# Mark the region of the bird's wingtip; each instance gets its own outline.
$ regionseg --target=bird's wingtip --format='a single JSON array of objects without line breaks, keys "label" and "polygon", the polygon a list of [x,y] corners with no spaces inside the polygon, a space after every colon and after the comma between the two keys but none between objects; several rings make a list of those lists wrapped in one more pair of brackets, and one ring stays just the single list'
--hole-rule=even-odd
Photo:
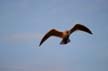
[{"label": "bird's wingtip", "polygon": [[91,34],[92,35],[93,35],[92,31]]},{"label": "bird's wingtip", "polygon": [[39,44],[39,48],[41,45],[42,44]]},{"label": "bird's wingtip", "polygon": [[93,34],[90,30],[89,34],[93,35]]}]

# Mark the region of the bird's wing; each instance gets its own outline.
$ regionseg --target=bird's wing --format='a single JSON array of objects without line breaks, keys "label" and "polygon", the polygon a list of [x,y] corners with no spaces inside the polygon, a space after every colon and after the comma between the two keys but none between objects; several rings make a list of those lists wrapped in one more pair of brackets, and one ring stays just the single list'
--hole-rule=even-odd
[{"label": "bird's wing", "polygon": [[39,45],[39,46],[46,40],[51,36],[54,36],[62,38],[63,34],[63,33],[57,30],[53,29],[48,32],[46,34],[42,39]]},{"label": "bird's wing", "polygon": [[77,30],[83,31],[88,33],[91,34],[92,34],[91,30],[89,29],[85,26],[80,24],[76,24],[70,31],[70,33],[72,33]]}]

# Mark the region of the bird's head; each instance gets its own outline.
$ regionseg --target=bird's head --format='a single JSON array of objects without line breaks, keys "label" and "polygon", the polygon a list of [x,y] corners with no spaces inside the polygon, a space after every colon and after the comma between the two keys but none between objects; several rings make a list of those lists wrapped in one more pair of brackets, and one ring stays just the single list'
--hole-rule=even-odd
[{"label": "bird's head", "polygon": [[67,33],[65,34],[70,34],[70,31],[68,30],[64,31]]}]

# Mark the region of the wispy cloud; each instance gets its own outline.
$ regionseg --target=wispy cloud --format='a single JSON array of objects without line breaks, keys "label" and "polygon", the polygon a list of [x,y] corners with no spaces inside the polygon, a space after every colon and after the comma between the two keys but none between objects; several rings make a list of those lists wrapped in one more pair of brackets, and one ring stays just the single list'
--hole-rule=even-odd
[{"label": "wispy cloud", "polygon": [[51,66],[53,65],[48,66],[50,65],[45,65],[35,64],[27,65],[23,64],[21,65],[10,65],[0,66],[0,70],[4,71],[8,71],[6,70],[11,71],[65,71],[63,67],[61,66],[63,65],[56,67],[58,66]]},{"label": "wispy cloud", "polygon": [[39,33],[14,33],[12,34],[11,34],[0,36],[1,41],[0,39],[0,41],[3,42],[30,42],[34,40],[40,40],[41,38],[41,34]]}]

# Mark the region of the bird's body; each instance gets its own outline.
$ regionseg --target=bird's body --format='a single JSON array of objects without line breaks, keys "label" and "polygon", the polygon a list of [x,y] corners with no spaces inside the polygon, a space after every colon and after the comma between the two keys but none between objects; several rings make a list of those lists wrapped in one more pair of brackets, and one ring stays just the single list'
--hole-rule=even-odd
[{"label": "bird's body", "polygon": [[41,46],[41,44],[51,36],[53,36],[57,37],[62,38],[62,42],[61,40],[60,44],[66,44],[70,42],[69,36],[75,31],[80,30],[81,31],[88,32],[86,33],[92,34],[92,33],[88,28],[83,25],[79,24],[76,24],[72,29],[64,31],[64,32],[59,31],[55,29],[53,29],[46,33],[46,34],[42,39],[39,46]]},{"label": "bird's body", "polygon": [[62,44],[68,44],[66,43],[70,42],[69,35],[70,37],[70,35],[69,31],[65,31],[64,33],[63,31],[63,37],[61,42],[59,43]]}]

